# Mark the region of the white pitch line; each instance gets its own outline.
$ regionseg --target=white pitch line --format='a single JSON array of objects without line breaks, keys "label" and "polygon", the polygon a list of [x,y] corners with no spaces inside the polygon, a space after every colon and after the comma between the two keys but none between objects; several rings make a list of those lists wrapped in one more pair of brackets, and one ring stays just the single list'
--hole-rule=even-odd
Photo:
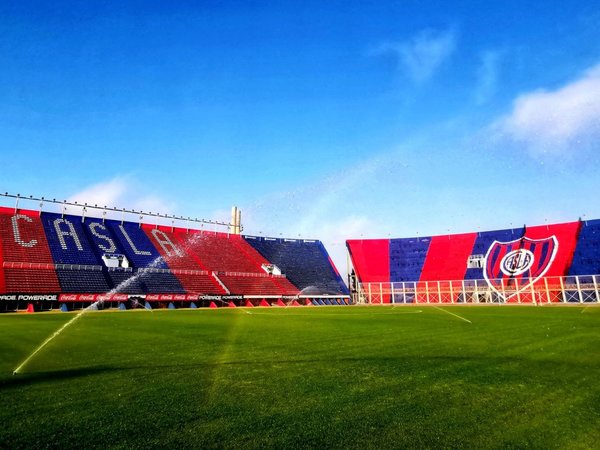
[{"label": "white pitch line", "polygon": [[325,317],[325,318],[334,316],[353,317],[362,317],[365,315],[390,315],[413,314],[418,314],[424,312],[421,310],[417,310],[413,311],[391,312],[381,312],[377,313],[375,312],[362,314],[344,313],[323,313],[319,314],[316,310],[314,313],[299,313],[281,314],[272,312],[264,311],[256,311],[253,313],[247,312],[248,314],[259,315],[269,315],[283,317],[295,317],[299,316],[320,317]]},{"label": "white pitch line", "polygon": [[469,320],[463,317],[436,306],[434,306],[434,308],[456,317],[462,320],[472,324],[473,323]]}]

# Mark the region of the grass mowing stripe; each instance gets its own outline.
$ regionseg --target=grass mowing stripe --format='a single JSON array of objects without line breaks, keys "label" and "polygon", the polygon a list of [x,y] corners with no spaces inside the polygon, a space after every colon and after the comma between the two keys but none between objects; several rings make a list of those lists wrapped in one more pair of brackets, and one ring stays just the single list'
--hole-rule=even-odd
[{"label": "grass mowing stripe", "polygon": [[[542,308],[506,305],[498,308],[465,307],[474,326],[464,327],[440,315],[431,305],[422,305],[423,315],[378,314],[377,308],[322,309],[313,307],[298,311],[316,318],[293,316],[296,311],[253,308],[249,319],[243,311],[155,310],[154,314],[95,313],[87,315],[28,363],[26,372],[14,377],[10,374],[19,360],[69,318],[47,314],[0,316],[0,423],[0,448],[508,448],[596,448],[600,438],[600,387],[594,376],[600,372],[599,334],[600,316],[591,307],[581,320],[581,307]],[[321,318],[329,312],[363,319],[334,316],[329,322]],[[286,316],[281,321],[270,314]]]},{"label": "grass mowing stripe", "polygon": [[469,320],[463,317],[436,306],[433,306],[434,308],[444,312],[460,319],[471,324],[473,323]]}]

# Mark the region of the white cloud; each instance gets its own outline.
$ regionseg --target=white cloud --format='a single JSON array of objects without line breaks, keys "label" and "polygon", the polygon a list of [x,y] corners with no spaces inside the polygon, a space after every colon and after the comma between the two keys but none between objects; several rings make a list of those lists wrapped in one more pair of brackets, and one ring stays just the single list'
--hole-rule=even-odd
[{"label": "white cloud", "polygon": [[480,64],[477,73],[477,85],[475,91],[475,101],[477,105],[482,105],[488,102],[495,93],[497,88],[500,64],[502,57],[502,53],[498,51],[490,51],[483,52],[480,57]]},{"label": "white cloud", "polygon": [[442,65],[452,54],[456,47],[456,33],[454,29],[440,31],[440,30],[427,29],[419,32],[406,41],[396,42],[388,42],[381,45],[373,52],[378,55],[390,55],[397,59],[400,69],[405,72],[414,82],[421,83],[429,80]]},{"label": "white cloud", "polygon": [[[109,180],[97,183],[89,186],[69,196],[68,201],[82,204],[86,203],[91,206],[96,205],[103,207],[132,210],[165,214],[171,214],[175,204],[158,195],[153,193],[150,187],[133,177],[129,176],[117,176]],[[82,208],[69,206],[66,212],[72,214],[82,214]],[[87,214],[89,216],[102,216],[102,210],[96,210],[89,208]]]},{"label": "white cloud", "polygon": [[524,143],[533,154],[552,153],[573,153],[588,146],[592,141],[600,136],[600,64],[586,71],[581,77],[556,90],[551,91],[542,89],[521,95],[514,101],[512,111],[492,126],[501,135],[519,143]]}]

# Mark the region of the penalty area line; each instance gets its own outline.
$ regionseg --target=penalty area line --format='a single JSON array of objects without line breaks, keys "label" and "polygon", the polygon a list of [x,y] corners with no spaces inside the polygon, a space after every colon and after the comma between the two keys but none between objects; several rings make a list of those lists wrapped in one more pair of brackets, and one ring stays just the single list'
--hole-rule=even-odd
[{"label": "penalty area line", "polygon": [[473,323],[469,320],[463,317],[436,306],[433,307],[448,314],[458,318],[462,320],[471,324]]}]

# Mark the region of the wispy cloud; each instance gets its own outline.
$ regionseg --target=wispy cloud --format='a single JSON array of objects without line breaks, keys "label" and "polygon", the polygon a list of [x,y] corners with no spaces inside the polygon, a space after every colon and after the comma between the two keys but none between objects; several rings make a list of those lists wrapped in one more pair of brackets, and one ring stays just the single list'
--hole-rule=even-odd
[{"label": "wispy cloud", "polygon": [[373,53],[376,55],[388,55],[396,59],[400,70],[405,73],[416,83],[422,83],[427,81],[433,77],[436,72],[449,58],[456,49],[457,39],[456,29],[452,28],[447,30],[424,29],[406,40],[397,42],[386,42],[377,47]]},{"label": "wispy cloud", "polygon": [[480,61],[477,73],[477,83],[474,94],[475,101],[477,105],[482,105],[488,102],[493,96],[497,89],[500,65],[502,58],[502,51],[489,50],[484,52],[480,56]]},{"label": "wispy cloud", "polygon": [[507,138],[517,143],[524,144],[532,154],[572,154],[587,147],[600,136],[600,63],[584,72],[582,76],[555,90],[538,90],[520,95],[514,102],[511,112],[494,123],[492,128],[502,138]]}]

